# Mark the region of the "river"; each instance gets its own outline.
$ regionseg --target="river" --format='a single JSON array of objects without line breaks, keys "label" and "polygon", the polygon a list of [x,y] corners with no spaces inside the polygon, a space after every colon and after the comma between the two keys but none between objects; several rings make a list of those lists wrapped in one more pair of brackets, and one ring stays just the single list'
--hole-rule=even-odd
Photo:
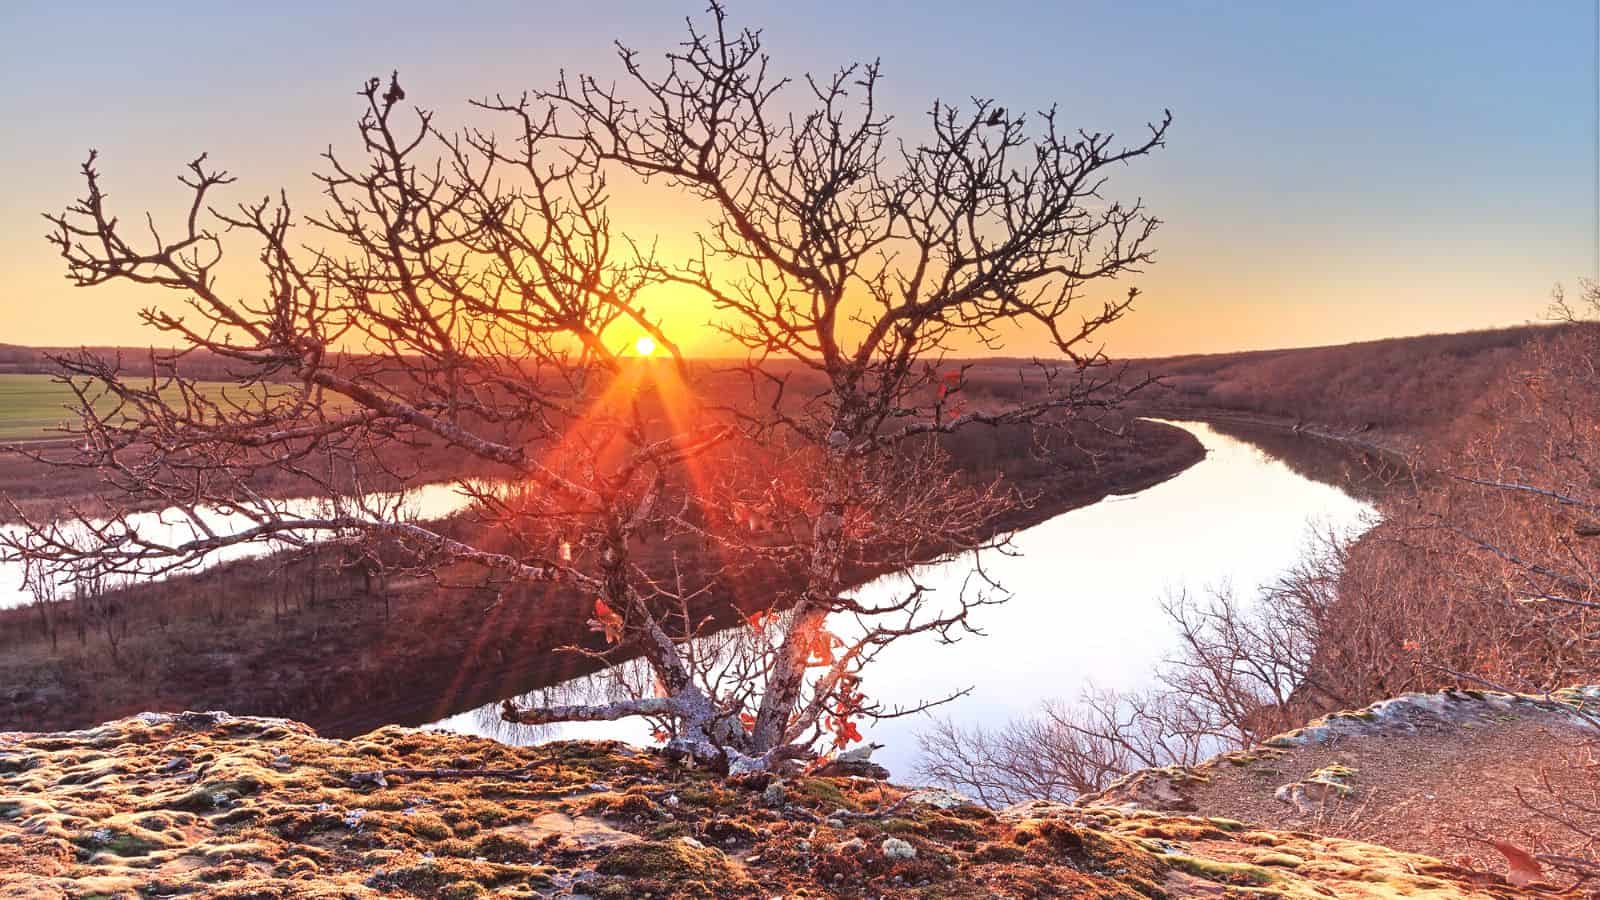
[{"label": "river", "polygon": [[[1037,711],[1045,700],[1074,700],[1089,686],[1126,691],[1150,684],[1155,667],[1176,648],[1177,635],[1162,602],[1184,591],[1193,596],[1230,586],[1238,597],[1249,597],[1296,562],[1316,528],[1354,535],[1372,524],[1375,508],[1329,479],[1313,480],[1257,446],[1199,422],[1173,422],[1196,436],[1208,451],[1205,459],[1173,478],[1145,490],[1076,509],[1015,534],[1007,551],[965,555],[917,570],[915,579],[938,596],[952,597],[971,584],[977,564],[1009,600],[974,612],[974,624],[984,632],[945,646],[926,634],[892,644],[866,671],[862,691],[885,707],[909,706],[964,690],[970,692],[932,712],[963,725],[995,727]],[[648,745],[650,727],[640,720],[527,728],[502,724],[493,704],[443,719],[431,727],[524,743],[567,738],[614,738]],[[875,757],[901,779],[913,778],[919,754],[917,734],[929,726],[928,713],[882,721],[862,729],[866,739],[886,745]],[[603,680],[590,676],[540,692],[538,697],[576,703],[603,699],[609,688]],[[864,600],[884,599],[907,586],[904,573],[870,582],[857,590]],[[1308,449],[1326,459],[1330,446],[1307,437]],[[834,632],[848,638],[853,622],[832,622]]]},{"label": "river", "polygon": [[[451,483],[433,483],[412,488],[402,493],[371,493],[336,509],[327,500],[302,498],[264,499],[285,517],[320,516],[341,513],[385,520],[400,518],[421,521],[444,518],[467,508],[470,499]],[[202,506],[191,513],[175,508],[129,514],[121,524],[148,540],[173,545],[203,539],[209,534],[227,535],[241,533],[257,523],[239,510]],[[26,564],[18,559],[0,559],[0,609],[29,605],[35,601],[34,587],[27,580]],[[204,554],[182,570],[192,572],[234,561],[271,555],[288,547],[284,542],[269,540],[230,545]],[[159,560],[126,567],[144,574],[125,573],[105,577],[105,588],[158,578]],[[86,546],[96,545],[89,529],[70,521],[57,524],[63,540]],[[74,581],[68,572],[53,574],[54,589],[59,598],[70,596]],[[26,540],[29,531],[21,524],[0,524],[0,535]],[[105,526],[105,520],[90,520],[96,528]]]}]

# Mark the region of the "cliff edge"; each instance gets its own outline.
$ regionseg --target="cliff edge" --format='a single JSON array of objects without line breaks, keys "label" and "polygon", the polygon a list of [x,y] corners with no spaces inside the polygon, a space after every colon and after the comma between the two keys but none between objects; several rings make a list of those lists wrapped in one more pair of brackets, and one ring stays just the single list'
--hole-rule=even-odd
[{"label": "cliff edge", "polygon": [[560,743],[522,749],[480,739],[391,727],[351,740],[324,739],[297,722],[213,713],[143,714],[78,732],[0,734],[0,897],[294,896],[771,897],[1502,897],[1521,896],[1499,877],[1415,854],[1351,840],[1253,828],[1233,819],[1037,802],[991,812],[942,791],[912,790],[867,779],[759,776],[736,781],[673,764],[654,753],[613,743]]}]

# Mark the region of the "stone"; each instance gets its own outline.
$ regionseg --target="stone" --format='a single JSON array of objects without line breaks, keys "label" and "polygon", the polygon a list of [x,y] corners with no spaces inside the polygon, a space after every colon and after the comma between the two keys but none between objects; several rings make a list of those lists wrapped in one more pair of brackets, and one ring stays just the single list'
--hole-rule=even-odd
[{"label": "stone", "polygon": [[881,848],[885,858],[893,861],[914,859],[917,854],[916,848],[909,842],[900,838],[890,837],[883,842]]}]

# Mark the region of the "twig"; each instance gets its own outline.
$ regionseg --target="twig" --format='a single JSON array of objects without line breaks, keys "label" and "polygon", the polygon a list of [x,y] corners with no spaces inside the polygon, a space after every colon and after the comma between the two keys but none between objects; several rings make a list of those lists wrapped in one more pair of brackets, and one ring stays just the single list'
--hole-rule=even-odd
[{"label": "twig", "polygon": [[350,777],[351,782],[358,784],[373,784],[379,786],[387,786],[386,778],[397,777],[416,779],[454,779],[495,778],[513,780],[527,780],[533,775],[530,767],[511,769],[468,769],[450,768],[428,769],[393,768],[355,774]]}]

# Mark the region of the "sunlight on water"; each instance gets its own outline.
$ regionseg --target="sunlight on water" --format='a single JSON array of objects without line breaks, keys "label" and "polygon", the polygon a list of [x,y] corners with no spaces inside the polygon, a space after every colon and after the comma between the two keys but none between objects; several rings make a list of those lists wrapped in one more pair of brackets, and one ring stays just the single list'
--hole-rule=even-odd
[{"label": "sunlight on water", "polygon": [[[948,647],[925,635],[890,646],[865,673],[864,693],[886,706],[908,706],[970,688],[973,692],[935,711],[962,724],[996,726],[1036,711],[1043,700],[1077,698],[1088,685],[1128,690],[1149,684],[1154,667],[1175,648],[1176,634],[1161,605],[1167,597],[1230,586],[1245,598],[1293,565],[1317,527],[1355,534],[1371,524],[1374,508],[1334,487],[1308,479],[1249,444],[1226,436],[1201,423],[1175,423],[1195,434],[1209,452],[1206,459],[1172,479],[1136,494],[1116,497],[1062,515],[1017,534],[1008,553],[985,552],[981,567],[1012,599],[974,612],[974,623],[985,632]],[[648,728],[643,722],[591,723],[524,729],[500,725],[494,705],[443,719],[436,727],[522,743],[571,738],[611,738],[646,743]],[[875,756],[899,778],[913,777],[918,751],[916,735],[930,720],[920,714],[862,728],[867,738],[888,745]],[[948,599],[976,586],[972,554],[917,571],[918,582]],[[550,697],[573,703],[605,699],[601,679],[588,678],[552,688]],[[862,598],[882,602],[907,584],[900,574],[860,587]],[[855,624],[836,620],[832,629],[847,638]]]}]

